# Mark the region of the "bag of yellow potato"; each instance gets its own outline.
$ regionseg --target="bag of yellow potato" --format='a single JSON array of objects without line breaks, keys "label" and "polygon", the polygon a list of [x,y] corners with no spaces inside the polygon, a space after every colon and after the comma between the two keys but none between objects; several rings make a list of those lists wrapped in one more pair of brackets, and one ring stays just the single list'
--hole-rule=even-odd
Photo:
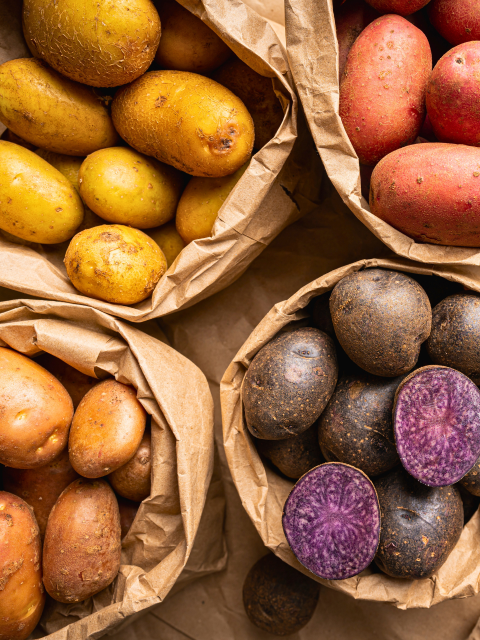
[{"label": "bag of yellow potato", "polygon": [[[125,492],[112,475],[108,479],[119,501],[122,532],[121,562],[118,575],[110,585],[86,600],[67,604],[48,598],[34,637],[83,638],[97,637],[129,622],[148,608],[163,601],[167,594],[202,576],[223,569],[226,559],[223,537],[224,500],[222,483],[213,468],[213,401],[205,377],[196,366],[169,346],[155,323],[145,323],[142,331],[92,308],[50,301],[9,299],[11,292],[2,288],[0,295],[0,340],[3,362],[6,356],[37,362],[61,381],[76,407],[83,395],[99,383],[128,385],[125,389],[139,401],[151,421],[151,491],[143,501],[124,500]],[[48,476],[39,487],[20,483],[25,474],[45,469],[4,468],[3,489],[20,497],[33,507],[43,537],[45,525],[38,496],[40,490],[45,502],[48,498]],[[79,558],[63,556],[58,570],[66,572]],[[97,569],[98,555],[92,554],[93,566],[83,566],[80,575],[84,578]],[[6,587],[0,594],[0,608],[5,619],[4,597],[11,598]],[[75,511],[69,522],[70,532],[81,526]],[[113,495],[103,477],[100,484]],[[21,606],[21,594],[18,590],[16,603]],[[49,536],[50,518],[45,539]],[[139,448],[145,447],[145,436]],[[63,460],[62,454],[53,461]]]}]

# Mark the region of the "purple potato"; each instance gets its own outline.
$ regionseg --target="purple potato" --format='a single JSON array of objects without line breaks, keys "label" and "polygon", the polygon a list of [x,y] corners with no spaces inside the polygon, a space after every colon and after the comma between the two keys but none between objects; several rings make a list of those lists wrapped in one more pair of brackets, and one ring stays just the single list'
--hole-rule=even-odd
[{"label": "purple potato", "polygon": [[250,570],[246,578],[243,589],[243,599],[245,611],[248,617],[253,624],[264,631],[280,636],[290,635],[299,631],[308,623],[313,615],[319,599],[320,585],[311,579],[270,553],[256,562]]},{"label": "purple potato", "polygon": [[480,457],[475,463],[473,467],[461,478],[460,483],[471,494],[475,496],[480,496]]},{"label": "purple potato", "polygon": [[395,392],[402,378],[382,378],[362,372],[354,376],[345,376],[340,379],[333,395],[319,420],[318,438],[323,451],[327,451],[327,459],[335,459],[358,468],[370,476],[375,476],[390,470],[399,462],[394,440],[392,414]]},{"label": "purple potato", "polygon": [[455,486],[443,487],[428,487],[418,482],[400,467],[375,480],[375,485],[380,505],[382,526],[378,551],[375,560],[378,567],[386,574],[398,578],[421,579],[430,577],[443,565],[460,537],[464,522],[463,506],[459,491]]},{"label": "purple potato", "polygon": [[460,480],[474,465],[480,455],[480,391],[472,381],[462,373],[450,368],[433,365],[418,369],[405,378],[397,389],[393,414],[395,439],[398,453],[403,466],[412,476],[425,485],[436,487],[452,485]]},{"label": "purple potato", "polygon": [[338,375],[338,367],[333,340],[326,334],[316,329],[307,327],[280,334],[263,347],[255,356],[244,378],[242,392],[247,427],[253,436],[260,439],[279,440],[299,435],[312,425],[324,409],[334,390]]},{"label": "purple potato", "polygon": [[348,465],[334,462],[320,465],[303,476],[292,489],[285,503],[283,513],[283,527],[288,543],[299,562],[315,575],[328,580],[341,580],[357,575],[371,563],[376,553],[379,542],[380,530],[380,509],[375,489],[372,483],[364,473]]},{"label": "purple potato", "polygon": [[421,345],[429,337],[431,326],[431,308],[427,295],[421,286],[410,276],[394,271],[374,268],[352,273],[337,283],[330,298],[330,311],[336,335],[342,347],[353,362],[369,373],[385,377],[395,377],[406,373],[414,367],[418,359]]}]

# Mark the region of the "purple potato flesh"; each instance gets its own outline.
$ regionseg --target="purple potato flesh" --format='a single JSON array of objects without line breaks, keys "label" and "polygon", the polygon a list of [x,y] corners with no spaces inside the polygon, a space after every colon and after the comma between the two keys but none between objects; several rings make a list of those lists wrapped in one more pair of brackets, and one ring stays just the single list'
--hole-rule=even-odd
[{"label": "purple potato flesh", "polygon": [[447,486],[458,482],[474,465],[480,455],[480,391],[472,381],[463,374],[451,368],[436,366],[428,366],[417,370],[408,376],[400,385],[397,391],[394,409],[394,430],[397,449],[401,462],[408,473],[425,485],[435,487]]},{"label": "purple potato flesh", "polygon": [[285,503],[283,514],[283,527],[288,542],[293,552],[301,564],[314,574],[326,580],[341,580],[357,575],[371,563],[376,553],[379,542],[380,530],[380,510],[376,492],[372,483],[363,472],[345,464],[333,462],[320,465],[303,476],[295,485]]}]

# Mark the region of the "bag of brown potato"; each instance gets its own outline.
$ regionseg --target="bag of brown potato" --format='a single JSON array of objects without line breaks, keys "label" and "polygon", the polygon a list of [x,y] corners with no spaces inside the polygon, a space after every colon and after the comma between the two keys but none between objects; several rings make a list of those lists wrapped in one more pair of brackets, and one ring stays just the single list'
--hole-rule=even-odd
[{"label": "bag of brown potato", "polygon": [[[52,390],[57,385],[75,410],[102,412],[101,404],[111,398],[113,407],[123,407],[122,437],[127,437],[127,422],[138,415],[147,425],[136,454],[113,474],[86,470],[83,478],[72,456],[72,445],[44,466],[26,469],[23,463],[4,468],[3,490],[17,496],[33,507],[42,537],[49,548],[43,559],[45,587],[50,593],[35,637],[53,634],[56,638],[96,636],[125,624],[151,606],[163,601],[168,594],[201,576],[222,569],[226,560],[222,535],[224,499],[219,478],[213,476],[213,403],[206,379],[197,367],[166,344],[164,336],[155,325],[147,323],[143,332],[94,309],[69,304],[35,300],[12,300],[0,303],[0,354],[24,362],[23,369],[35,367],[42,377],[54,375]],[[109,501],[119,503],[120,519],[112,527],[104,520],[100,520],[121,542],[120,565],[113,566],[117,558],[102,559],[103,574],[110,567],[109,586],[99,591],[89,586],[94,572],[100,569],[100,552],[95,545],[96,533],[91,533],[93,548],[87,547],[81,570],[82,582],[66,593],[63,579],[71,575],[77,561],[68,550],[80,534],[78,510]],[[107,416],[103,420],[101,453],[108,456],[109,442],[115,447]],[[77,414],[77,426],[85,428],[96,417]],[[95,443],[96,434],[93,428],[80,449]],[[41,410],[46,395],[43,391],[37,401]],[[49,513],[59,493],[67,485],[53,511]],[[95,595],[84,600],[82,588]],[[45,446],[33,455],[47,455]],[[55,418],[43,411],[44,422]],[[99,457],[92,450],[89,454],[92,462]],[[62,434],[58,429],[49,446]],[[112,537],[111,553],[118,553]],[[32,381],[23,386],[25,396]],[[1,460],[6,456],[5,439]],[[2,388],[12,382],[7,377]],[[116,387],[113,396],[108,388]],[[20,447],[25,453],[32,448]]]},{"label": "bag of brown potato", "polygon": [[[419,503],[408,516],[408,504],[402,505],[406,510],[393,527],[385,525],[375,533],[371,551],[376,556],[366,558],[364,571],[359,559],[353,576],[345,579],[324,579],[307,569],[309,562],[292,532],[292,506],[295,494],[301,500],[302,483],[327,461],[355,471],[364,479],[370,478],[378,494],[382,523],[391,513],[386,497],[385,479],[402,473],[391,432],[380,448],[383,468],[369,468],[364,457],[369,431],[359,437],[340,426],[336,429],[343,439],[341,443],[329,440],[329,423],[345,421],[343,406],[357,402],[362,406],[360,419],[370,424],[366,395],[359,377],[383,380],[364,372],[373,368],[367,359],[362,360],[362,335],[370,339],[367,355],[378,366],[380,352],[373,340],[386,339],[387,329],[377,335],[366,305],[355,317],[351,299],[348,305],[342,304],[340,287],[333,302],[337,319],[329,311],[329,292],[339,283],[357,282],[358,276],[383,286],[382,277],[399,274],[385,291],[385,300],[372,294],[368,299],[383,312],[392,289],[404,282],[417,295],[415,322],[405,324],[403,330],[389,329],[393,342],[411,331],[411,336],[403,348],[395,349],[383,362],[386,367],[399,367],[399,371],[382,372],[394,390],[411,369],[426,367],[427,372],[446,365],[456,375],[474,376],[459,360],[459,348],[455,349],[448,362],[437,358],[434,341],[444,328],[440,321],[444,297],[448,296],[477,305],[479,286],[468,275],[446,267],[424,267],[403,259],[368,259],[342,267],[305,286],[289,299],[276,305],[263,319],[242,347],[225,373],[221,385],[221,395],[225,450],[230,470],[244,507],[266,546],[283,560],[317,581],[357,599],[391,603],[400,608],[427,608],[445,600],[478,594],[480,559],[476,542],[480,527],[479,504],[475,482],[476,466],[458,483],[450,487],[431,488],[411,479],[436,505],[436,515],[451,528],[436,530],[428,516],[426,524],[416,517]],[[292,404],[284,403],[271,426],[267,419],[275,410],[262,414],[262,394],[268,394],[272,407],[276,400],[276,390],[303,379],[302,366],[316,356],[314,381],[304,380]],[[411,527],[411,553],[401,545],[401,539],[385,540],[399,522]],[[336,352],[338,383],[332,396],[329,372],[336,365],[329,356],[331,346]],[[278,440],[274,431],[284,428],[284,417],[290,436],[293,428],[302,435]],[[354,318],[358,325],[348,333],[342,332],[341,316]],[[307,385],[329,385],[325,398],[318,393],[308,395]],[[322,404],[314,409],[314,423],[305,422],[310,401]],[[421,529],[419,556],[411,554],[417,549],[413,534]],[[390,306],[400,315],[405,313],[406,305]],[[441,518],[445,508],[449,513],[445,521]],[[256,364],[246,383],[253,360]],[[364,536],[362,551],[369,540]],[[340,549],[346,547],[339,536]],[[431,339],[420,346],[429,336],[432,325]],[[281,348],[289,343],[288,353]],[[364,331],[356,331],[363,322]],[[295,335],[299,336],[295,351]]]}]

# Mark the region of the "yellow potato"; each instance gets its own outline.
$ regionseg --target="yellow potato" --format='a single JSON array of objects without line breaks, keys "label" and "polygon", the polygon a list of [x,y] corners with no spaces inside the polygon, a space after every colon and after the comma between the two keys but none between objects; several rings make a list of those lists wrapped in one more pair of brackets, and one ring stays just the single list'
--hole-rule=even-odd
[{"label": "yellow potato", "polygon": [[141,229],[151,228],[164,224],[174,217],[183,184],[183,175],[172,167],[145,156],[131,149],[123,147],[115,147],[98,151],[88,156],[83,163],[79,172],[80,194],[86,205],[102,218],[110,222],[128,225]]},{"label": "yellow potato", "polygon": [[43,59],[60,73],[76,81],[96,87],[114,87],[133,81],[145,72],[153,61],[160,40],[161,28],[158,13],[150,0],[118,0],[111,2],[92,0],[24,0],[23,7],[24,34],[30,49],[35,57]]},{"label": "yellow potato", "polygon": [[167,267],[169,268],[179,254],[186,245],[177,230],[174,221],[169,222],[169,223],[157,228],[149,230],[148,234],[158,245],[164,253],[167,263]]},{"label": "yellow potato", "polygon": [[253,120],[241,100],[226,88],[204,76],[182,71],[152,71],[117,92],[112,105],[112,115],[115,126],[122,137],[137,150],[160,160],[192,175],[206,177],[219,177],[232,174],[244,164],[251,154],[254,140],[254,129]]},{"label": "yellow potato", "polygon": [[148,236],[139,230],[121,225],[103,225],[79,232],[72,240],[66,252],[65,263],[68,276],[76,288],[85,295],[113,303],[129,305],[142,301],[152,293],[156,284],[167,268],[165,256],[156,243]]},{"label": "yellow potato", "polygon": [[248,162],[231,176],[220,178],[192,178],[184,191],[177,207],[176,222],[176,229],[186,245],[194,240],[211,236],[212,228],[221,207],[232,190],[248,167]]},{"label": "yellow potato", "polygon": [[162,34],[159,46],[154,60],[164,69],[187,71],[198,73],[207,73],[215,69],[225,62],[232,54],[231,50],[214,31],[198,18],[174,0],[157,0],[156,5],[162,24]]},{"label": "yellow potato", "polygon": [[56,244],[71,238],[83,220],[84,210],[80,197],[70,181],[51,165],[33,152],[13,143],[0,140],[0,228],[24,240],[48,244]]},{"label": "yellow potato", "polygon": [[0,121],[18,136],[40,148],[72,156],[85,156],[101,148],[113,146],[117,143],[118,137],[104,101],[90,88],[74,82],[60,75],[43,62],[34,58],[25,58],[8,61],[0,66]]}]

